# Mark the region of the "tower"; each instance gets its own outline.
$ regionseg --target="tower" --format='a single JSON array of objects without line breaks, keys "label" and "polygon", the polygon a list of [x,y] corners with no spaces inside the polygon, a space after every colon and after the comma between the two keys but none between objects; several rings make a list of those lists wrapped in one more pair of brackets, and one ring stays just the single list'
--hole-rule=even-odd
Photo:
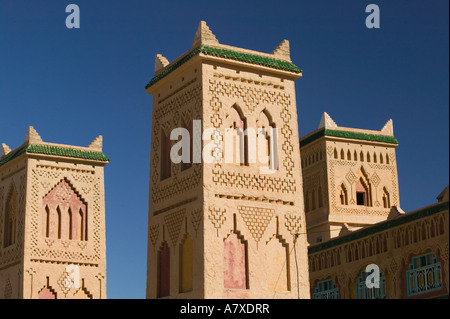
[{"label": "tower", "polygon": [[71,146],[44,142],[33,127],[29,127],[24,143],[12,151],[6,144],[2,144],[0,163],[0,298],[22,298],[63,299],[106,298],[106,265],[104,182],[103,168],[110,161],[102,152],[102,136],[97,137],[88,147]]},{"label": "tower", "polygon": [[399,198],[397,168],[395,150],[398,142],[394,136],[392,119],[388,121],[380,131],[339,127],[328,114],[324,112],[318,129],[306,135],[300,139],[306,221],[308,233],[308,243],[314,244],[387,219],[392,206],[400,207]]},{"label": "tower", "polygon": [[307,265],[307,247],[303,200],[294,80],[301,76],[301,70],[290,61],[289,42],[285,40],[270,54],[220,44],[203,20],[199,25],[191,48],[171,63],[159,53],[155,59],[155,75],[146,87],[146,92],[153,95],[150,177],[147,281],[147,298],[309,298],[309,280]]}]

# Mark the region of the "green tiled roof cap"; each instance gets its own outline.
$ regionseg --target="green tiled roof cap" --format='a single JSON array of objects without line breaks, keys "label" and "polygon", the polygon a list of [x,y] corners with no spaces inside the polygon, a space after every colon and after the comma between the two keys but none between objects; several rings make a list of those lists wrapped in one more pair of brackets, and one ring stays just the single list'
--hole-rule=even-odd
[{"label": "green tiled roof cap", "polygon": [[194,49],[175,63],[153,78],[146,86],[146,89],[180,66],[197,54],[202,53],[206,55],[214,56],[224,58],[263,66],[296,73],[300,73],[303,71],[293,63],[269,57],[261,56],[254,54],[238,52],[234,50],[211,47],[203,45]]},{"label": "green tiled roof cap", "polygon": [[346,138],[362,140],[380,142],[388,143],[393,144],[398,144],[398,140],[392,136],[372,134],[356,132],[344,131],[336,130],[324,129],[310,136],[305,139],[300,141],[300,146],[302,147],[316,140],[321,137],[326,136],[330,136]]},{"label": "green tiled roof cap", "polygon": [[30,153],[50,155],[82,159],[99,161],[110,162],[109,158],[101,152],[94,151],[82,150],[50,145],[39,145],[29,144],[8,155],[0,161],[0,166],[6,163],[25,152]]}]

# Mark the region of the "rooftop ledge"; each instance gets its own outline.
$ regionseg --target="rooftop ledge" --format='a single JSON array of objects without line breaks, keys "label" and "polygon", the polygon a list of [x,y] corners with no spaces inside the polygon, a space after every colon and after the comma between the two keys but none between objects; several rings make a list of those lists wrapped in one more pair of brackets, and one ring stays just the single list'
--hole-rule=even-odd
[{"label": "rooftop ledge", "polygon": [[343,130],[321,129],[316,132],[309,134],[301,138],[300,139],[300,147],[303,147],[324,136],[338,137],[352,139],[386,143],[393,144],[398,144],[398,140],[394,136],[388,135],[378,134],[374,134],[359,132]]},{"label": "rooftop ledge", "polygon": [[147,89],[166,76],[196,55],[201,53],[207,56],[217,57],[261,66],[284,71],[291,72],[297,74],[301,74],[302,70],[297,66],[291,62],[284,60],[274,58],[250,53],[241,52],[234,50],[203,45],[189,51],[183,56],[168,65],[148,83],[144,88]]},{"label": "rooftop ledge", "polygon": [[39,154],[72,158],[105,162],[110,162],[109,158],[102,152],[97,151],[85,150],[74,148],[53,145],[41,144],[28,144],[21,147],[16,150],[11,152],[5,156],[0,160],[0,167],[10,161],[24,153],[33,154]]}]

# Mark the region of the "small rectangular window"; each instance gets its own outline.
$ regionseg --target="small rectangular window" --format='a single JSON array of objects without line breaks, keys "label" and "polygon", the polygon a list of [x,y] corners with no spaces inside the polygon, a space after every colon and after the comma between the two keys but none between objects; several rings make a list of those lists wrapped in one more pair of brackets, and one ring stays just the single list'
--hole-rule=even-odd
[{"label": "small rectangular window", "polygon": [[357,205],[361,205],[364,206],[365,204],[365,193],[359,192],[357,192]]}]

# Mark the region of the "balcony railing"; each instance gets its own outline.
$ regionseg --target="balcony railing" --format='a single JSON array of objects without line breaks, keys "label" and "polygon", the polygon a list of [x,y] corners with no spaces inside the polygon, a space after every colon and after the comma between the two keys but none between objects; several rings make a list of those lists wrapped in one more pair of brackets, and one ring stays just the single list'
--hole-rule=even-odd
[{"label": "balcony railing", "polygon": [[442,280],[442,275],[441,262],[432,264],[414,269],[407,270],[407,287],[408,295],[411,296],[442,289],[443,285]]}]

